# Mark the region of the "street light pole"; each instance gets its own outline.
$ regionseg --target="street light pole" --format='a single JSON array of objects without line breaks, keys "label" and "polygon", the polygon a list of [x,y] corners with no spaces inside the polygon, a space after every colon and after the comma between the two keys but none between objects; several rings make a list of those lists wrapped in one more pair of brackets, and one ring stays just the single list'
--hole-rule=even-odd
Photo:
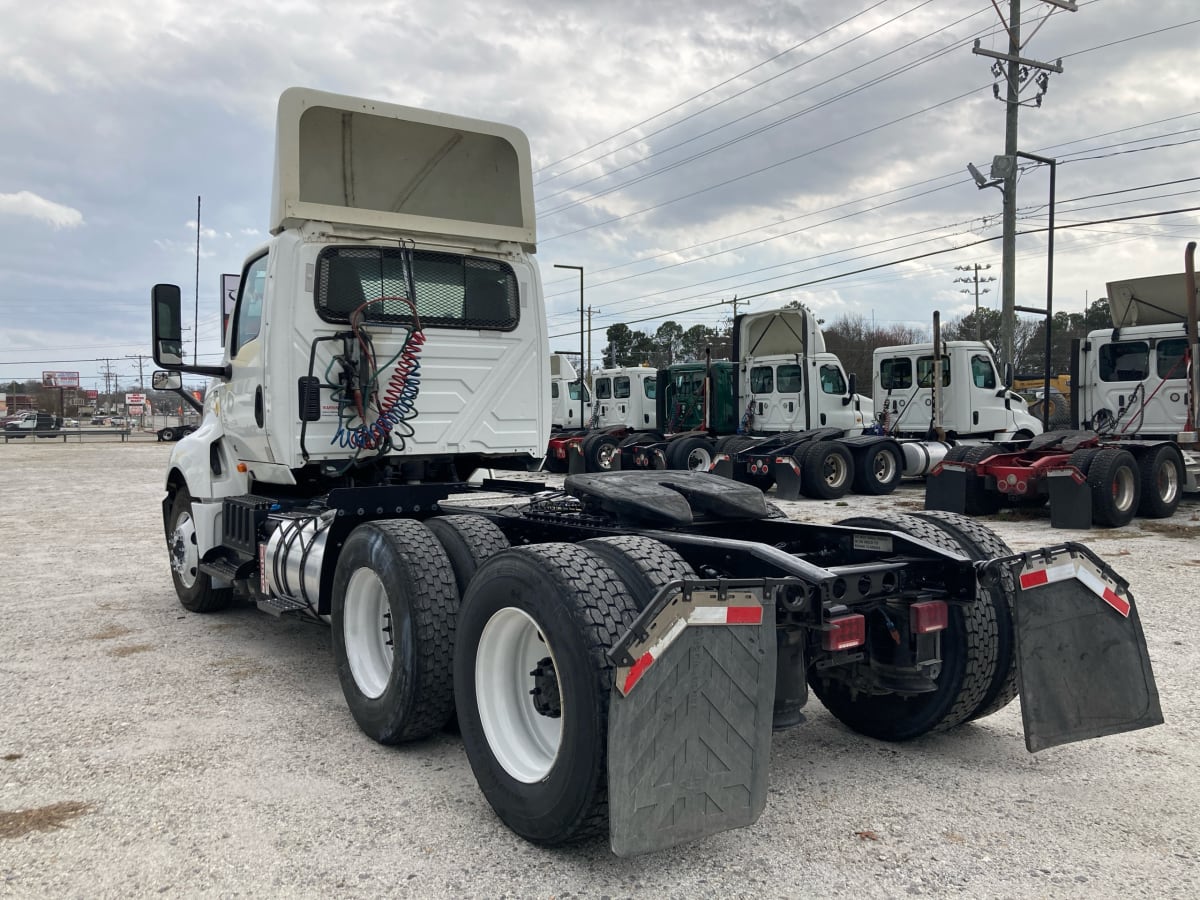
[{"label": "street light pole", "polygon": [[1052,301],[1055,222],[1056,172],[1057,160],[1017,150],[1015,156],[1050,166],[1049,191],[1047,269],[1046,310],[1041,310],[1015,306],[1015,310],[1045,314],[1045,358],[1043,396],[1043,428],[1049,431],[1049,420],[1053,308]]},{"label": "street light pole", "polygon": [[[584,350],[585,336],[585,327],[584,320],[585,316],[584,295],[584,267],[580,266],[560,264],[554,264],[555,268],[574,270],[578,271],[579,275],[580,305],[580,365],[581,371],[585,364],[585,354]],[[580,420],[580,427],[586,427],[585,417],[584,380],[584,372],[579,372]]]}]

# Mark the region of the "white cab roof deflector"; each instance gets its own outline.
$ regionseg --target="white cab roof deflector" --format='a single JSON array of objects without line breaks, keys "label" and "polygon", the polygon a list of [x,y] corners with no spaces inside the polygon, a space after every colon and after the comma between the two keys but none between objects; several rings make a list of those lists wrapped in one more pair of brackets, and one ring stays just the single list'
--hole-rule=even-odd
[{"label": "white cab roof deflector", "polygon": [[493,242],[514,242],[532,252],[537,248],[529,144],[523,132],[513,126],[301,88],[290,88],[281,95],[278,110],[275,171],[271,212],[272,234],[309,220],[432,235],[475,238]]},{"label": "white cab roof deflector", "polygon": [[1115,326],[1122,327],[1186,322],[1187,310],[1186,275],[1182,273],[1108,282],[1107,286],[1111,317]]}]

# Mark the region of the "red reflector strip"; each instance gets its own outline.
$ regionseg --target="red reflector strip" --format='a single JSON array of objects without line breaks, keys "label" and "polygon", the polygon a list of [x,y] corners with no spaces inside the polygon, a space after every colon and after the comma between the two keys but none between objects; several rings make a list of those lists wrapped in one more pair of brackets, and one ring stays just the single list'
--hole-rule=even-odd
[{"label": "red reflector strip", "polygon": [[763,618],[763,608],[758,605],[745,606],[698,606],[691,609],[686,618],[677,619],[638,659],[630,668],[621,689],[626,696],[650,667],[688,626],[733,625],[761,625]]},{"label": "red reflector strip", "polygon": [[1068,579],[1076,579],[1098,596],[1124,617],[1128,617],[1131,607],[1129,601],[1118,594],[1089,566],[1079,559],[1072,562],[1062,563],[1022,574],[1019,579],[1021,589],[1025,590]]},{"label": "red reflector strip", "polygon": [[738,606],[738,607],[727,607],[727,624],[750,624],[759,625],[762,621],[762,606]]},{"label": "red reflector strip", "polygon": [[1106,587],[1101,596],[1107,602],[1124,617],[1128,617],[1131,607],[1129,603],[1110,589]]},{"label": "red reflector strip", "polygon": [[1076,566],[1068,562],[1063,564],[1055,565],[1025,573],[1020,576],[1020,585],[1023,590],[1073,578],[1076,576]]},{"label": "red reflector strip", "polygon": [[1086,586],[1099,596],[1123,617],[1128,617],[1132,605],[1110,588],[1105,582],[1089,569],[1079,565],[1076,577]]},{"label": "red reflector strip", "polygon": [[649,652],[645,652],[635,663],[630,669],[624,685],[623,692],[627,695],[632,688],[654,661],[654,656]]},{"label": "red reflector strip", "polygon": [[832,630],[823,632],[822,639],[823,649],[831,651],[839,651],[861,645],[865,642],[865,616],[858,614],[831,619],[828,624]]}]

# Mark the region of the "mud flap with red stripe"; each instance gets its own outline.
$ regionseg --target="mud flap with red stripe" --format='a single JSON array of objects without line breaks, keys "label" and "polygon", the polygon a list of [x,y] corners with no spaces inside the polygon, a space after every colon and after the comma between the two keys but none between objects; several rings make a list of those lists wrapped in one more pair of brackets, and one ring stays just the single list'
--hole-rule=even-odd
[{"label": "mud flap with red stripe", "polygon": [[667,586],[609,653],[617,668],[609,715],[609,806],[611,847],[618,856],[630,856],[659,850],[755,822],[765,806],[775,683],[774,603],[763,601],[763,587],[734,588],[704,582]]},{"label": "mud flap with red stripe", "polygon": [[1149,727],[1163,722],[1159,698],[1136,605],[1127,583],[1085,546],[1073,542],[985,564],[1010,566],[1016,583],[1014,619],[1021,705],[1027,747],[1031,752],[1066,743]]}]

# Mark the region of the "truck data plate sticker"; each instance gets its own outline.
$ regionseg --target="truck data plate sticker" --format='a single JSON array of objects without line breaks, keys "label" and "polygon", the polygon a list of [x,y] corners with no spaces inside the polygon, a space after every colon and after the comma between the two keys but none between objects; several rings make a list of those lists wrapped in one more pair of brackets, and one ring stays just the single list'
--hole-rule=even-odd
[{"label": "truck data plate sticker", "polygon": [[893,551],[893,542],[891,537],[883,535],[876,535],[855,533],[853,536],[853,547],[857,550],[865,550],[887,552]]}]

